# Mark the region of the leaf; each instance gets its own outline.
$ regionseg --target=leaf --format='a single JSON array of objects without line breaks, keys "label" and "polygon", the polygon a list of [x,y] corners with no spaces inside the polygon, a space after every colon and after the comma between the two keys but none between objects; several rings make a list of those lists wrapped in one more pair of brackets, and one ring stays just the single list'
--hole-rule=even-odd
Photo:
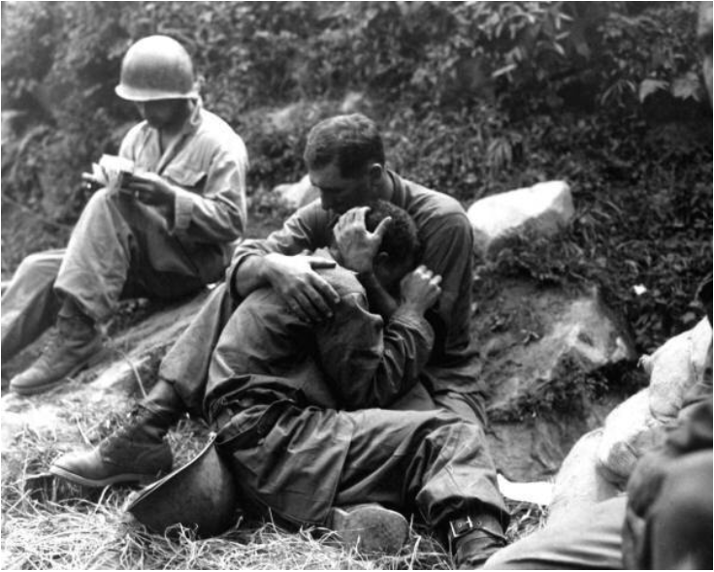
[{"label": "leaf", "polygon": [[676,79],[674,81],[671,88],[671,92],[674,97],[678,99],[686,99],[691,98],[698,102],[699,100],[700,83],[697,76],[690,72],[684,76]]},{"label": "leaf", "polygon": [[645,101],[645,99],[654,93],[660,90],[666,89],[670,85],[666,81],[654,79],[645,79],[640,83],[639,90],[639,100],[641,103]]},{"label": "leaf", "polygon": [[493,72],[491,75],[492,79],[508,73],[512,71],[517,68],[517,64],[513,63],[505,66]]},{"label": "leaf", "polygon": [[682,316],[682,323],[686,325],[690,324],[695,321],[697,320],[697,315],[693,312],[689,311]]}]

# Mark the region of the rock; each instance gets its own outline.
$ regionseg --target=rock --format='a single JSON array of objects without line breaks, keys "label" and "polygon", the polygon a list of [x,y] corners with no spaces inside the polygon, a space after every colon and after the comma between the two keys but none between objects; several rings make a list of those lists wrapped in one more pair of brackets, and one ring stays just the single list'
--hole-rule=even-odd
[{"label": "rock", "polygon": [[278,132],[305,135],[309,129],[320,121],[329,117],[340,114],[362,113],[373,118],[375,107],[373,102],[364,92],[348,91],[341,100],[330,100],[318,102],[312,101],[300,101],[278,109],[274,109],[263,113],[271,127]]},{"label": "rock", "polygon": [[334,105],[330,103],[323,103],[300,101],[279,109],[269,112],[266,117],[272,128],[281,133],[304,133],[313,125],[332,114]]},{"label": "rock", "polygon": [[0,140],[4,146],[12,142],[13,140],[18,138],[24,129],[24,125],[27,121],[28,117],[28,112],[11,109],[9,110],[4,110],[0,112]]},{"label": "rock", "polygon": [[504,474],[510,480],[523,482],[553,478],[576,441],[584,433],[600,425],[608,409],[607,405],[598,404],[592,407],[588,414],[547,413],[531,414],[509,421],[491,420],[487,434],[489,449],[499,472]]},{"label": "rock", "polygon": [[623,490],[639,458],[664,440],[666,428],[674,424],[686,391],[702,378],[705,365],[711,362],[711,328],[706,317],[692,329],[669,340],[653,354],[642,358],[641,362],[650,380],[650,385],[620,403],[607,415],[603,426],[583,436],[567,455],[555,481],[554,500],[549,509],[551,521],[568,512],[574,504],[584,502],[598,502],[614,496]]},{"label": "rock", "polygon": [[557,399],[573,392],[577,393],[578,387],[567,387],[577,382],[579,374],[588,374],[608,365],[637,359],[629,333],[602,301],[599,291],[595,286],[583,292],[569,293],[558,287],[540,288],[527,281],[510,279],[501,283],[497,294],[491,300],[482,300],[473,322],[473,332],[480,347],[489,348],[490,354],[484,361],[483,377],[491,392],[490,411],[506,414],[526,398]]},{"label": "rock", "polygon": [[573,203],[569,186],[564,181],[552,181],[534,185],[533,187],[514,190],[487,197],[476,202],[469,207],[467,214],[474,230],[474,248],[477,255],[483,259],[495,256],[506,238],[527,230],[545,236],[554,236],[570,223],[574,215]]},{"label": "rock", "polygon": [[585,383],[590,375],[612,365],[635,360],[636,355],[628,332],[602,301],[598,290],[594,287],[581,292],[567,292],[560,288],[542,288],[526,280],[504,279],[492,295],[477,300],[477,310],[472,322],[472,333],[481,352],[482,379],[489,397],[488,410],[493,432],[493,455],[498,468],[511,479],[524,480],[553,476],[571,447],[582,434],[601,425],[604,417],[619,401],[606,399],[595,404],[592,388]]},{"label": "rock", "polygon": [[295,210],[308,204],[319,197],[319,192],[317,188],[312,185],[307,174],[301,180],[296,183],[281,184],[274,188],[272,192],[279,195],[287,208]]},{"label": "rock", "polygon": [[345,96],[339,106],[339,113],[346,114],[360,113],[373,118],[375,108],[374,103],[365,93],[350,91]]},{"label": "rock", "polygon": [[[154,377],[158,364],[170,347],[189,324],[209,294],[210,290],[206,289],[187,301],[170,305],[161,310],[154,312],[150,316],[114,337],[110,346],[114,353],[113,359],[106,361],[92,372],[95,378],[91,385],[95,388],[120,388],[126,391],[141,391],[141,383],[147,391],[155,381]],[[143,379],[136,376],[146,371],[147,378]]]}]

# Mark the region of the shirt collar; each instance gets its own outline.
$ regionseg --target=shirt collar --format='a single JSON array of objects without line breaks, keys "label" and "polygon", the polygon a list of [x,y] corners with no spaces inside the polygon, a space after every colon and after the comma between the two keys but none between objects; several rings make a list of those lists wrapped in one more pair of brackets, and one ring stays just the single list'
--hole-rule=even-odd
[{"label": "shirt collar", "polygon": [[402,180],[394,171],[387,169],[387,173],[391,180],[393,192],[390,201],[393,204],[404,209],[406,200],[405,191]]}]

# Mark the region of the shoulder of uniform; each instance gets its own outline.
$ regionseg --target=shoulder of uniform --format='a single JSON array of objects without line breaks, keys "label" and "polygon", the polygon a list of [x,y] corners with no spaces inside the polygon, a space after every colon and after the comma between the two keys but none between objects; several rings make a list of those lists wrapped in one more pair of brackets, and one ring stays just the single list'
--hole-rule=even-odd
[{"label": "shoulder of uniform", "polygon": [[414,219],[425,218],[433,222],[440,220],[456,224],[468,224],[467,214],[461,203],[453,197],[442,192],[427,188],[414,182],[402,179],[408,200],[407,209]]},{"label": "shoulder of uniform", "polygon": [[201,123],[196,132],[196,138],[201,141],[213,145],[217,148],[239,148],[247,154],[247,150],[243,140],[230,125],[221,118],[213,113],[202,108],[201,113]]},{"label": "shoulder of uniform", "polygon": [[335,290],[341,298],[354,294],[365,294],[365,289],[358,279],[355,273],[343,267],[337,266],[333,268],[323,269],[320,271],[322,275]]}]

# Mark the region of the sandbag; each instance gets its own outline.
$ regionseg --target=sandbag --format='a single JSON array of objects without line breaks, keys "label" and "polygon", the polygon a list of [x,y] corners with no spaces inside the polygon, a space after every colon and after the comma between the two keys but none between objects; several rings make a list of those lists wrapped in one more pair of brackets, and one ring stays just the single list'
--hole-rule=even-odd
[{"label": "sandbag", "polygon": [[613,483],[623,487],[629,477],[636,462],[644,453],[663,441],[666,428],[674,425],[688,390],[702,378],[712,340],[712,330],[706,317],[692,329],[670,339],[652,354],[641,359],[641,364],[650,377],[649,386],[629,398],[612,411],[606,418],[597,456],[598,470]]}]

